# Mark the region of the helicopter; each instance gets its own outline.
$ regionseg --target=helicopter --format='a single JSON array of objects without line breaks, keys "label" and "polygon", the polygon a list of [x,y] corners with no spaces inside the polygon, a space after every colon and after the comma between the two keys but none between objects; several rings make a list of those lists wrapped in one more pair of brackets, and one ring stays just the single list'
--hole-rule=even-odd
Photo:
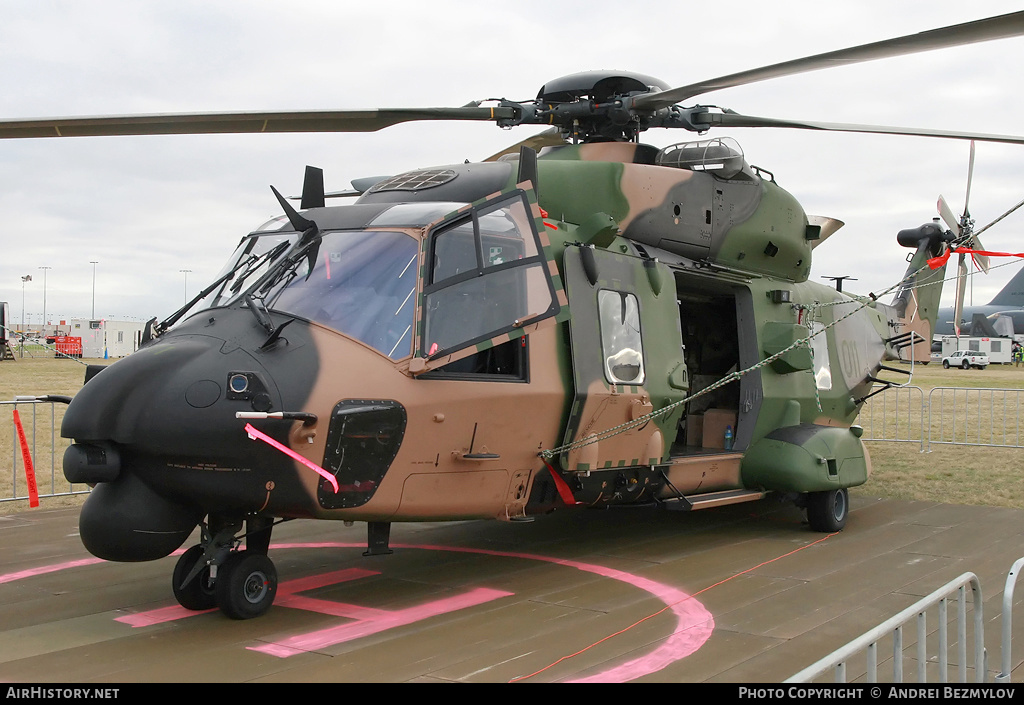
[{"label": "helicopter", "polygon": [[[307,167],[298,207],[274,188],[282,214],[243,237],[219,276],[180,310],[148,323],[140,350],[108,367],[90,367],[63,420],[61,435],[73,440],[62,463],[68,481],[93,486],[80,514],[80,536],[87,550],[106,561],[149,561],[172,555],[199,527],[200,541],[179,555],[171,587],[178,604],[193,610],[219,609],[234,620],[259,617],[273,605],[279,577],[269,552],[272,529],[283,520],[320,519],[367,523],[367,556],[388,555],[392,522],[485,519],[524,521],[567,507],[608,508],[645,505],[686,512],[763,499],[770,492],[796,500],[816,532],[843,530],[849,511],[848,488],[866,483],[872,466],[856,418],[865,400],[879,388],[905,382],[906,369],[883,364],[906,356],[927,361],[946,267],[927,263],[973,244],[971,232],[946,229],[938,220],[898,232],[897,241],[911,250],[906,274],[889,304],[809,280],[813,249],[844,225],[835,218],[808,215],[767,169],[749,164],[737,142],[703,135],[715,127],[779,127],[1024,143],[1016,136],[773,119],[683,102],[715,90],[846,64],[1024,34],[1024,11],[762,67],[676,88],[650,76],[622,71],[587,71],[548,81],[533,101],[486,101],[462,107],[273,113],[210,113],[0,121],[0,138],[313,131],[368,132],[415,120],[488,121],[502,127],[545,125],[547,129],[487,159],[355,180],[350,191],[327,193],[321,169]],[[701,137],[660,149],[643,143],[639,134],[652,128],[681,129]],[[349,205],[328,205],[328,198],[355,197]]]}]

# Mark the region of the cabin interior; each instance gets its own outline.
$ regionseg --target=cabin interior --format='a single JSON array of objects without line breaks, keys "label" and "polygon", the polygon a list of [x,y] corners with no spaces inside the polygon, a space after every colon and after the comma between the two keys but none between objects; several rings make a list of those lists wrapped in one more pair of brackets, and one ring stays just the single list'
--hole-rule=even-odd
[{"label": "cabin interior", "polygon": [[[736,297],[730,289],[701,280],[698,287],[677,278],[677,294],[684,358],[688,370],[691,396],[709,387],[739,367],[739,348]],[[740,390],[740,384],[734,381],[707,393],[688,403],[671,450],[672,456],[726,452],[726,428],[730,427],[732,438],[736,439]]]}]

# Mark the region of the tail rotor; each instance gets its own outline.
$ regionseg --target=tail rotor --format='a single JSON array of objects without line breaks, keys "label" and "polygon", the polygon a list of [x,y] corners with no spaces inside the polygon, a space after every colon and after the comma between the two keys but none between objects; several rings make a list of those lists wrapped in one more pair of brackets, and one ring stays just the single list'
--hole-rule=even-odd
[{"label": "tail rotor", "polygon": [[[982,250],[983,248],[974,230],[974,220],[970,217],[969,205],[975,157],[975,142],[971,140],[969,166],[963,214],[958,218],[941,194],[938,199],[937,206],[939,214],[943,221],[952,232],[957,233],[950,248],[968,248],[974,250]],[[968,270],[966,263],[966,252],[959,253],[954,321],[954,329],[958,338],[960,335],[960,325],[964,303]],[[989,270],[989,259],[986,255],[976,254],[972,256],[977,267],[987,274]]]}]

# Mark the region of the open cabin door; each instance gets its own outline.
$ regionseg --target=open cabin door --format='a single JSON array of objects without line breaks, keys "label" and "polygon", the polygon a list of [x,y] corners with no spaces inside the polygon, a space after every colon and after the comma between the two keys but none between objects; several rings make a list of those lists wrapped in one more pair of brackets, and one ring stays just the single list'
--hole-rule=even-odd
[{"label": "open cabin door", "polygon": [[688,383],[682,356],[681,337],[673,274],[664,264],[584,245],[565,249],[564,276],[570,311],[571,350],[575,395],[562,445],[572,445],[559,458],[564,470],[575,471],[657,464],[667,461],[668,450],[683,410],[681,406],[643,423],[624,428],[619,427],[684,398]]}]

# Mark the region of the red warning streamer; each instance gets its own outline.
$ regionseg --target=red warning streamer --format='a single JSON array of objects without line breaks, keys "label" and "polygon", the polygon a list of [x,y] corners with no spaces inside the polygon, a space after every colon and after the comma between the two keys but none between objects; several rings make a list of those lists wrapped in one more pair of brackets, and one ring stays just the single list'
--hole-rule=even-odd
[{"label": "red warning streamer", "polygon": [[547,467],[555,484],[558,493],[564,504],[571,506],[579,504],[575,499],[571,489],[561,476],[547,461],[542,458],[542,461]]},{"label": "red warning streamer", "polygon": [[29,496],[29,501],[30,507],[34,508],[39,506],[39,498],[32,460],[24,431],[18,410],[14,408],[13,413],[14,421],[21,449]]},{"label": "red warning streamer", "polygon": [[952,253],[963,254],[971,254],[973,259],[978,255],[993,257],[1011,257],[1024,258],[1024,253],[1013,253],[979,250],[963,247],[948,249],[942,254],[936,257],[929,259],[927,263],[931,269],[936,269],[946,264]]}]

